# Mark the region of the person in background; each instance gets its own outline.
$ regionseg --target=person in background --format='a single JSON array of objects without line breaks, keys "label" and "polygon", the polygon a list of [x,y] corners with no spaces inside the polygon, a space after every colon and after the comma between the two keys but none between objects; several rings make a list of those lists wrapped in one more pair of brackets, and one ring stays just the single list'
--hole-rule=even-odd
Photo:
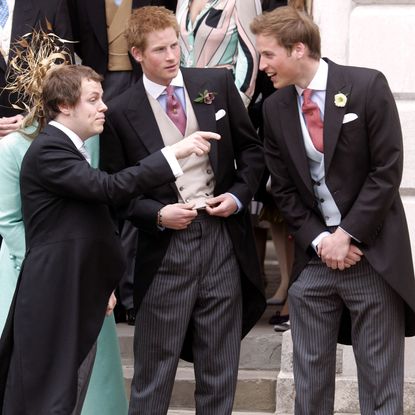
[{"label": "person in background", "polygon": [[258,185],[264,165],[262,149],[229,70],[214,68],[180,68],[179,27],[174,14],[161,7],[142,7],[132,13],[126,34],[132,55],[142,66],[143,78],[128,90],[110,102],[106,126],[100,144],[110,156],[108,168],[116,171],[156,151],[168,143],[180,142],[199,128],[220,133],[221,140],[213,143],[209,157],[199,158],[189,157],[181,162],[185,174],[173,185],[164,185],[146,192],[131,202],[123,213],[140,229],[135,271],[135,301],[137,308],[134,348],[134,375],[131,390],[129,414],[167,414],[180,355],[194,361],[196,388],[195,398],[196,412],[201,415],[231,415],[237,378],[241,337],[246,334],[261,316],[265,307],[260,274],[247,207]]},{"label": "person in background", "polygon": [[[74,45],[75,51],[81,60],[82,64],[92,67],[95,71],[103,76],[104,101],[107,102],[124,91],[141,77],[141,68],[129,54],[127,42],[124,33],[127,23],[132,11],[145,5],[153,5],[162,6],[175,11],[177,0],[68,0],[74,40],[78,41]],[[134,325],[135,319],[135,313],[133,305],[133,279],[137,240],[137,229],[128,221],[120,221],[120,234],[127,261],[126,271],[116,291],[116,295],[119,300],[113,314],[117,322],[125,321],[130,325]],[[99,152],[99,141],[94,139],[94,144]]]},{"label": "person in background", "polygon": [[295,254],[291,284],[288,293],[293,351],[293,365],[296,394],[294,414],[332,414],[334,409],[336,361],[336,344],[338,340],[351,342],[356,357],[360,408],[361,415],[378,414],[403,414],[404,337],[415,335],[415,283],[410,242],[404,210],[399,193],[403,164],[402,132],[394,97],[383,74],[372,69],[338,65],[326,58],[321,58],[321,44],[319,28],[307,14],[290,7],[281,7],[255,18],[251,26],[260,56],[260,69],[264,71],[277,89],[264,103],[264,126],[266,162],[271,176],[271,193],[294,238]]},{"label": "person in background", "polygon": [[253,18],[261,13],[261,5],[259,0],[178,0],[177,5],[176,15],[180,28],[181,66],[186,67],[211,68],[227,68],[231,70],[236,85],[244,103],[247,107],[253,95],[258,68],[258,56],[255,49],[254,38],[249,28],[249,24]]},{"label": "person in background", "polygon": [[[26,253],[10,310],[0,341],[0,406],[3,414],[40,414],[59,413],[63,415],[80,414],[95,356],[96,340],[105,316],[113,310],[115,304],[113,291],[124,270],[124,258],[116,231],[107,205],[122,205],[145,190],[174,180],[183,173],[176,159],[194,154],[203,155],[211,148],[206,138],[219,138],[213,133],[193,135],[172,146],[166,147],[132,167],[113,175],[109,175],[90,166],[91,159],[83,143],[87,138],[102,132],[107,107],[102,100],[101,76],[88,67],[77,65],[56,65],[52,63],[41,85],[41,100],[36,104],[38,127],[42,130],[26,151],[21,164],[20,183],[23,221],[25,229]],[[35,83],[38,71],[29,74],[29,79]]]}]

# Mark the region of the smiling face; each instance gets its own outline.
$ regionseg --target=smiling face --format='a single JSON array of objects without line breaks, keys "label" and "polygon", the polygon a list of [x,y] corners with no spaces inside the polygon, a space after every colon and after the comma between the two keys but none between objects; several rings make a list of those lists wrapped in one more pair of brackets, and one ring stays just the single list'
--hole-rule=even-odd
[{"label": "smiling face", "polygon": [[141,65],[144,74],[152,81],[158,84],[167,86],[178,73],[180,62],[180,49],[176,32],[171,26],[165,29],[151,32],[146,36],[146,45],[145,49],[141,51],[135,47],[132,48],[131,52],[134,57]]},{"label": "smiling face", "polygon": [[102,133],[105,120],[105,116],[104,114],[107,109],[107,107],[102,100],[103,90],[100,83],[89,79],[82,79],[80,97],[77,103],[73,106],[62,105],[61,111],[64,116],[63,119],[57,119],[73,131],[83,140],[85,140],[94,135]]},{"label": "smiling face", "polygon": [[265,72],[272,82],[275,88],[281,88],[287,86],[287,85],[298,84],[302,76],[301,69],[301,63],[300,59],[303,55],[304,52],[302,43],[295,44],[291,52],[279,44],[277,40],[273,37],[260,34],[256,36],[256,47],[260,55],[260,62],[259,69]]}]

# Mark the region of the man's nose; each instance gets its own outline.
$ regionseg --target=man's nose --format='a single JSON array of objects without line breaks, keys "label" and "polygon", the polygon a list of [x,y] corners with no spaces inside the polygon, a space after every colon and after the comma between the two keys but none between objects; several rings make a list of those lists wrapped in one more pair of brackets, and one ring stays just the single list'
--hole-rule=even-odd
[{"label": "man's nose", "polygon": [[99,109],[100,112],[106,112],[108,108],[106,104],[102,101],[101,102]]}]

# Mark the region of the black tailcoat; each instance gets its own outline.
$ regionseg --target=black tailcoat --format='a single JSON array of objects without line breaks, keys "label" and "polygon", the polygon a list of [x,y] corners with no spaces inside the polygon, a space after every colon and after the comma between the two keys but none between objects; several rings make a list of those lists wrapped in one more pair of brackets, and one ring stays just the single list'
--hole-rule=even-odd
[{"label": "black tailcoat", "polygon": [[[12,306],[0,343],[0,391],[4,392],[8,363],[12,354],[9,375],[15,386],[6,392],[8,405],[0,412],[9,415],[72,414],[77,394],[77,370],[96,340],[103,322],[109,297],[125,271],[124,256],[117,233],[107,205],[121,205],[145,190],[174,180],[174,175],[161,152],[155,153],[135,166],[113,175],[91,168],[69,138],[61,131],[53,126],[47,126],[31,145],[22,162],[21,181],[22,210],[26,236],[26,254]],[[0,392],[0,409],[2,405]]]}]

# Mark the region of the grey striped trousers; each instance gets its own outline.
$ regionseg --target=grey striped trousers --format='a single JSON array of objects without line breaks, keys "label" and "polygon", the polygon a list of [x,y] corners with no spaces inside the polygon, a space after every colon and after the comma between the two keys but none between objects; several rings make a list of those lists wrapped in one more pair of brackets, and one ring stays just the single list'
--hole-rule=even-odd
[{"label": "grey striped trousers", "polygon": [[364,257],[359,263],[344,271],[330,269],[318,259],[313,259],[294,282],[289,290],[290,317],[294,350],[294,376],[296,392],[295,415],[333,415],[335,381],[336,344],[343,303],[350,310],[352,322],[352,343],[357,364],[360,408],[362,415],[399,415],[403,414],[404,311],[404,305],[402,300],[382,278],[373,269]]},{"label": "grey striped trousers", "polygon": [[202,214],[185,230],[174,232],[168,250],[156,275],[137,313],[134,343],[135,363],[129,410],[129,415],[163,415],[167,413],[180,353],[188,326],[192,326],[194,365],[196,384],[195,396],[196,414],[201,415],[231,415],[236,385],[241,336],[242,304],[239,268],[234,254],[232,245],[223,220]]}]

